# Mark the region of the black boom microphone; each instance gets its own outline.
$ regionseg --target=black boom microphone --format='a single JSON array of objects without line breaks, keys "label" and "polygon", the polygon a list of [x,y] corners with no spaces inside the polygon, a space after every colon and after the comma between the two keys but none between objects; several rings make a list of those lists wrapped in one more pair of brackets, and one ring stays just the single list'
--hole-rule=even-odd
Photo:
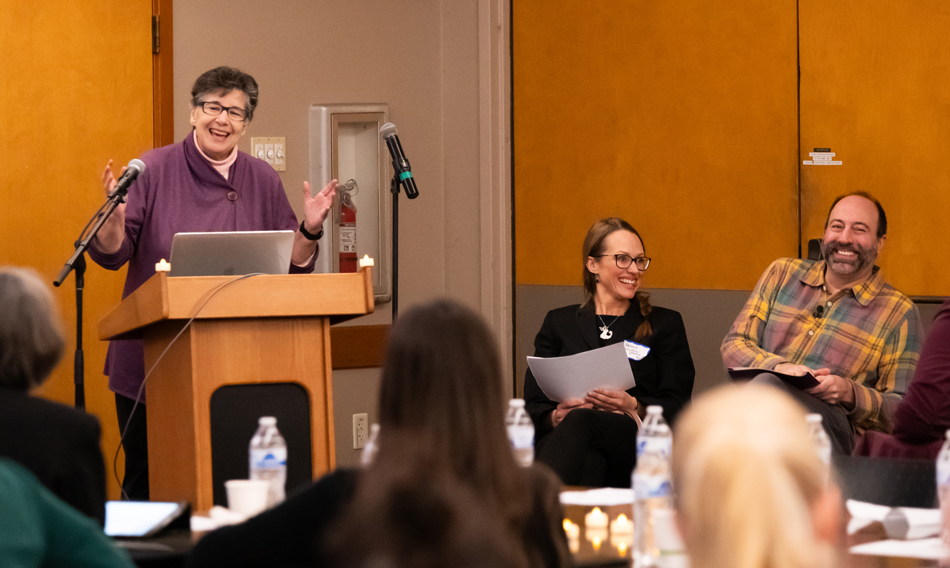
[{"label": "black boom microphone", "polygon": [[125,170],[117,181],[117,182],[109,196],[111,198],[117,194],[124,194],[133,181],[145,170],[145,163],[138,159],[132,159]]},{"label": "black boom microphone", "polygon": [[397,134],[397,130],[394,124],[390,123],[385,123],[380,129],[380,133],[385,140],[392,158],[394,171],[399,181],[403,185],[406,195],[410,200],[416,198],[419,194],[411,171],[409,162],[404,154]]}]

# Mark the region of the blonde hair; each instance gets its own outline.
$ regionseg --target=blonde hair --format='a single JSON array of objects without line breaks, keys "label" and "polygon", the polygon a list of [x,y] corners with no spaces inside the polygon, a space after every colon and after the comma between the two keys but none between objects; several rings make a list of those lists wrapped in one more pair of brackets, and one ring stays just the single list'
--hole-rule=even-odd
[{"label": "blonde hair", "polygon": [[805,420],[805,411],[791,399],[776,389],[754,385],[739,386],[728,385],[701,397],[681,416],[676,426],[673,456],[673,477],[677,495],[676,508],[685,529],[684,538],[691,557],[705,568],[819,568],[833,565],[835,552],[832,544],[816,537],[812,514],[813,506],[825,495],[824,468],[811,441]]}]

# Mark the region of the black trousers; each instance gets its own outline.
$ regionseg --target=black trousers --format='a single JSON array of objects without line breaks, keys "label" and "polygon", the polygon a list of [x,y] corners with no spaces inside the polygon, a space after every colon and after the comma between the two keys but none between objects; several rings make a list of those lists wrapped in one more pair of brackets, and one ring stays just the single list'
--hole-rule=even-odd
[{"label": "black trousers", "polygon": [[822,415],[822,424],[830,440],[833,454],[838,455],[851,455],[854,447],[855,437],[849,420],[845,412],[840,406],[826,402],[785,382],[775,375],[770,373],[762,373],[754,378],[751,382],[759,384],[766,384],[780,389],[790,395],[810,413],[816,413]]},{"label": "black trousers", "polygon": [[549,466],[561,479],[564,484],[591,487],[601,487],[605,486],[627,488],[631,487],[631,475],[636,462],[636,438],[638,429],[635,420],[625,415],[604,411],[588,409],[577,409],[571,411],[552,431],[536,442],[536,460]]},{"label": "black trousers", "polygon": [[[129,423],[123,442],[125,457],[125,473],[122,486],[128,500],[137,501],[149,501],[148,456],[146,406],[140,403],[135,409],[135,413],[131,413],[136,401],[115,393],[117,415],[120,435]],[[131,422],[128,421],[131,414]]]}]

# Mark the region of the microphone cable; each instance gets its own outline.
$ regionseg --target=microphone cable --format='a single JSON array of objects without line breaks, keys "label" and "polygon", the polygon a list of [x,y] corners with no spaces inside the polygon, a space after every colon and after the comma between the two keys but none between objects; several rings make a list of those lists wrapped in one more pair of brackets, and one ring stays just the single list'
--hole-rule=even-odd
[{"label": "microphone cable", "polygon": [[119,443],[113,458],[113,472],[115,479],[120,487],[121,495],[124,500],[129,500],[128,495],[118,475],[117,466],[118,455],[123,446],[134,413],[139,405],[143,394],[146,382],[152,373],[170,349],[185,331],[189,328],[205,306],[216,294],[224,288],[239,281],[255,276],[263,275],[263,273],[252,273],[236,277],[222,284],[213,290],[210,294],[198,307],[194,314],[169,343],[161,354],[146,374],[139,388],[134,404],[121,434]]}]

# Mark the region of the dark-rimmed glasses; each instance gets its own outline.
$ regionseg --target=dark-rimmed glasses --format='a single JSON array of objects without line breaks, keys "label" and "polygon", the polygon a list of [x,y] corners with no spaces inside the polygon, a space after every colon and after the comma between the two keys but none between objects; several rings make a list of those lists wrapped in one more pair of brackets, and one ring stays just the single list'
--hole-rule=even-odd
[{"label": "dark-rimmed glasses", "polygon": [[627,269],[631,264],[635,264],[639,271],[646,271],[651,263],[651,258],[643,256],[639,256],[634,258],[626,254],[620,254],[610,255],[605,254],[601,255],[592,255],[593,257],[598,258],[606,256],[613,256],[615,260],[617,267],[621,269]]},{"label": "dark-rimmed glasses", "polygon": [[247,112],[244,108],[238,107],[226,107],[216,102],[201,102],[199,105],[205,114],[212,116],[218,116],[224,111],[226,111],[231,119],[242,121],[246,120],[247,116]]}]

